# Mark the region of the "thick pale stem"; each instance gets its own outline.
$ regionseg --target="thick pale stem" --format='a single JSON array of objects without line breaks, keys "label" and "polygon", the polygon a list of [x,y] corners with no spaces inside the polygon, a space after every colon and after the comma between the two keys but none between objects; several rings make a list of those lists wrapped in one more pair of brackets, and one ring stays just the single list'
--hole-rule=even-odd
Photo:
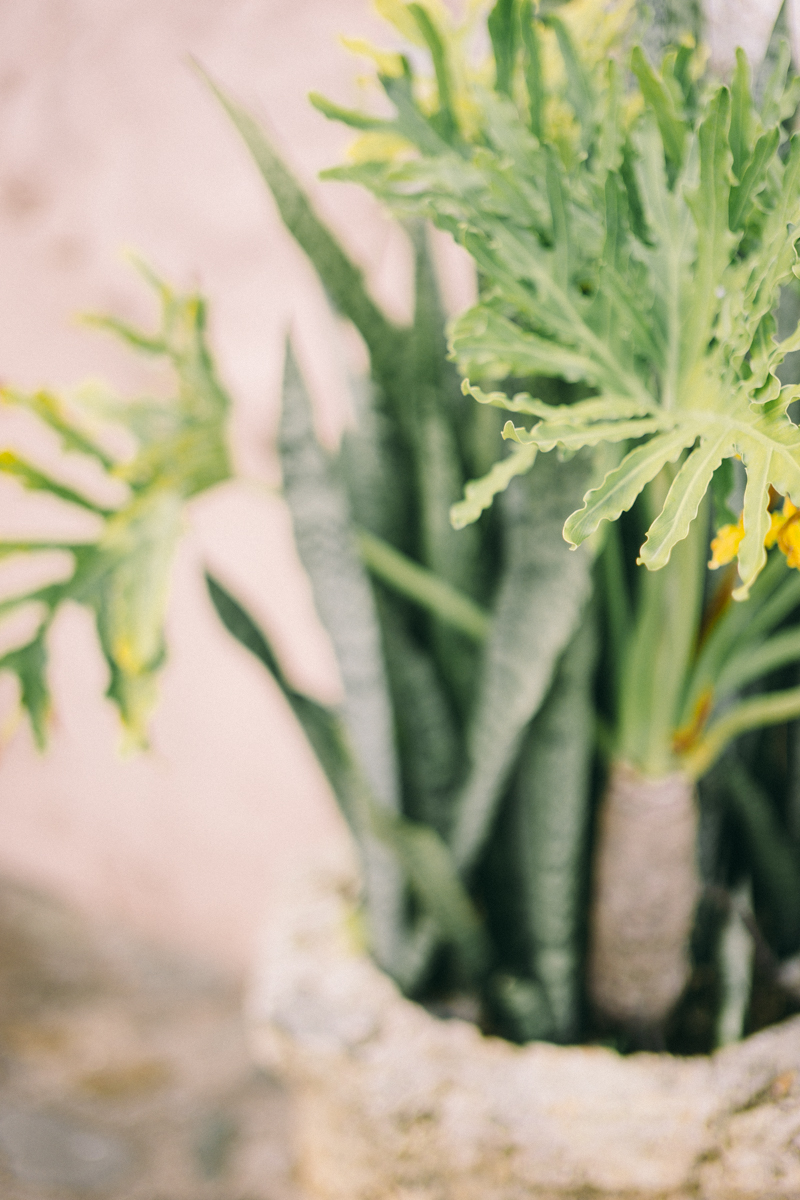
[{"label": "thick pale stem", "polygon": [[697,817],[694,783],[681,771],[651,779],[624,763],[613,764],[599,819],[594,875],[589,964],[589,991],[591,1000],[601,1018],[635,1031],[659,1028],[686,985],[690,969],[689,940],[700,884],[695,852]]}]

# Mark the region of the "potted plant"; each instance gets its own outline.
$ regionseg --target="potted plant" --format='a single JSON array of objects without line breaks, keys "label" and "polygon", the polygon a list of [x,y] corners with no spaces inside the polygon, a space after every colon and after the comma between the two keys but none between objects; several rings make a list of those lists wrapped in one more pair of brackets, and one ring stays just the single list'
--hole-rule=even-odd
[{"label": "potted plant", "polygon": [[[795,432],[786,410],[794,395],[774,374],[794,340],[771,338],[779,290],[792,276],[797,147],[784,145],[782,124],[795,104],[784,57],[757,113],[743,57],[729,93],[705,87],[691,44],[669,53],[659,73],[634,51],[635,84],[618,64],[624,21],[599,21],[600,6],[565,4],[557,17],[501,0],[488,18],[493,59],[477,75],[434,6],[395,5],[396,22],[430,50],[436,82],[416,80],[403,56],[372,51],[398,116],[388,121],[317,104],[363,131],[356,164],[336,173],[363,181],[412,219],[431,218],[465,241],[481,271],[481,301],[452,327],[452,349],[470,379],[510,381],[508,393],[468,385],[468,401],[445,354],[440,310],[423,229],[412,225],[417,267],[415,323],[401,330],[386,320],[249,115],[220,93],[267,181],[287,226],[310,256],[334,304],[362,332],[372,363],[358,427],[332,459],[317,444],[299,371],[287,353],[280,456],[299,549],[340,662],[346,699],[342,712],[326,709],[292,688],[262,632],[218,580],[208,584],[222,621],[273,673],[307,733],[360,846],[366,901],[355,927],[332,894],[297,903],[272,935],[261,987],[262,1052],[294,1075],[314,1136],[306,1169],[319,1194],[509,1195],[522,1188],[664,1191],[697,1185],[720,1196],[736,1174],[744,1194],[764,1194],[766,1162],[794,1162],[784,1144],[759,1148],[766,1113],[792,1101],[796,1027],[767,1032],[712,1061],[620,1056],[606,1048],[511,1047],[410,1004],[358,949],[358,939],[405,992],[456,1012],[465,993],[479,997],[488,1029],[516,1040],[576,1041],[595,1030],[582,994],[596,697],[612,762],[596,843],[589,994],[624,1044],[657,1043],[687,978],[687,945],[696,902],[694,781],[734,735],[800,713],[797,688],[736,699],[739,690],[800,657],[795,629],[778,629],[800,602],[799,578],[785,563],[795,526],[787,503],[767,515],[768,487],[798,501]],[[97,392],[81,397],[82,417],[50,396],[5,392],[129,487],[126,501],[112,512],[9,454],[0,465],[23,482],[94,510],[102,527],[95,542],[67,547],[75,567],[69,579],[3,603],[44,605],[35,638],[0,662],[20,676],[23,701],[42,737],[47,707],[44,637],[53,613],[66,597],[91,605],[111,672],[110,693],[134,737],[141,738],[159,664],[168,563],[182,502],[230,474],[224,443],[225,400],[204,341],[202,302],[177,295],[150,274],[162,300],[162,328],[153,336],[104,320],[136,348],[171,359],[178,383],[176,402],[116,407],[140,447],[131,461],[115,463],[85,419],[110,407]],[[787,927],[766,930],[777,955],[797,950],[798,867],[769,804],[738,763],[724,778],[750,839],[757,915],[781,915]],[[718,564],[738,550],[742,586],[729,604],[732,579],[711,593],[704,569],[711,524],[703,496],[711,480],[719,509],[733,502],[736,480],[721,465],[738,453],[748,474],[742,527],[728,520],[713,553]],[[735,919],[710,921],[725,986],[711,1010],[735,1037],[745,1023],[749,947],[735,942]],[[630,509],[644,485],[655,519],[642,556],[655,572],[636,571],[624,555],[650,519],[642,502],[617,536],[600,525]],[[493,466],[500,408],[536,418],[533,427],[506,427],[513,451]],[[598,628],[607,685],[595,696]],[[716,620],[703,640],[697,636],[705,600]],[[653,893],[655,852],[668,866]]]}]

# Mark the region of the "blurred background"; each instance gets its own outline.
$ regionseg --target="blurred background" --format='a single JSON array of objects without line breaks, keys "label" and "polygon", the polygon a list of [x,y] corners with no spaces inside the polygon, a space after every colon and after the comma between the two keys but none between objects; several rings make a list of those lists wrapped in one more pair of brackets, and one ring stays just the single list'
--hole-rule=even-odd
[{"label": "blurred background", "polygon": [[[289,329],[306,372],[324,437],[335,439],[348,412],[348,376],[366,361],[354,334],[339,327],[302,255],[281,228],[271,200],[235,130],[192,67],[191,55],[261,118],[324,216],[367,270],[372,292],[390,314],[403,320],[410,305],[410,257],[403,238],[363,192],[349,186],[316,183],[317,171],[340,160],[348,136],[312,109],[305,98],[313,87],[347,105],[358,103],[357,62],[336,40],[339,32],[386,37],[363,0],[169,0],[124,2],[9,0],[0,7],[0,253],[5,283],[0,294],[0,376],[22,387],[62,389],[99,375],[129,396],[154,385],[147,363],[75,320],[82,311],[103,311],[147,325],[156,321],[155,303],[121,253],[132,247],[177,288],[199,290],[209,300],[211,336],[221,377],[235,401],[234,453],[243,481],[220,488],[194,506],[175,570],[168,630],[170,651],[149,753],[122,758],[116,714],[104,696],[106,673],[86,612],[63,612],[50,640],[55,709],[50,747],[40,756],[26,724],[14,725],[15,693],[10,678],[0,680],[0,870],[51,890],[79,906],[240,973],[246,967],[257,925],[285,876],[342,833],[340,821],[301,735],[262,669],[229,640],[210,609],[201,576],[208,563],[248,602],[277,642],[297,680],[328,699],[337,695],[336,669],[291,544],[273,447],[285,338]],[[41,531],[50,511],[10,485],[0,492],[1,535]]]}]

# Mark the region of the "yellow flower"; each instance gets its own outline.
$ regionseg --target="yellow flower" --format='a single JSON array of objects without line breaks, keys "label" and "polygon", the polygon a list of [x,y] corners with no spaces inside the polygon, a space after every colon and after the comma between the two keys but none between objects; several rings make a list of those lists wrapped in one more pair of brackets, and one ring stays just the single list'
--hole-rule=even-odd
[{"label": "yellow flower", "polygon": [[[787,496],[780,511],[775,510],[770,513],[770,526],[763,541],[767,550],[776,544],[785,557],[789,566],[800,569],[800,511]],[[712,570],[732,562],[737,555],[744,534],[743,513],[736,525],[730,524],[720,528],[711,543],[712,556],[708,565]]]},{"label": "yellow flower", "polygon": [[744,536],[743,515],[742,513],[737,524],[728,524],[720,528],[711,543],[712,556],[708,564],[710,569],[715,569],[728,564],[736,557],[742,540]]},{"label": "yellow flower", "polygon": [[785,556],[789,566],[800,569],[800,512],[787,497],[784,502],[779,527],[776,534],[776,540],[779,548]]}]

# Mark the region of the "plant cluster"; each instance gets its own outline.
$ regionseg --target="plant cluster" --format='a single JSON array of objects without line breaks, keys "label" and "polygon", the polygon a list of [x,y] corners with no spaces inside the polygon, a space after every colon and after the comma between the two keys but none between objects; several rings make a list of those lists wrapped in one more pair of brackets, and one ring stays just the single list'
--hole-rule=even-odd
[{"label": "plant cluster", "polygon": [[[370,379],[357,388],[358,423],[333,455],[319,445],[301,375],[287,347],[280,443],[284,492],[318,611],[336,650],[346,698],[338,711],[297,692],[264,634],[219,580],[209,579],[210,596],[224,624],[272,673],[308,736],[363,853],[366,939],[379,963],[413,996],[476,989],[492,1027],[514,1038],[574,1039],[587,1033],[585,987],[597,1019],[623,1029],[629,1044],[663,1044],[665,1025],[689,978],[692,925],[695,960],[713,964],[715,1026],[697,1044],[739,1036],[748,1021],[752,943],[730,934],[744,920],[770,973],[800,948],[800,856],[782,767],[761,730],[800,716],[796,506],[800,506],[800,437],[790,409],[800,392],[786,377],[787,356],[800,348],[800,328],[776,333],[781,299],[794,285],[800,224],[800,140],[788,132],[799,94],[784,46],[755,103],[747,61],[740,52],[730,88],[710,80],[691,37],[670,48],[657,70],[633,41],[634,4],[576,0],[559,6],[499,0],[488,14],[486,49],[475,54],[476,23],[455,26],[441,5],[382,0],[380,8],[413,47],[407,55],[350,42],[373,60],[395,116],[383,119],[313,98],[320,110],[360,131],[350,163],[327,174],[365,184],[405,220],[416,260],[414,321],[395,326],[371,300],[361,277],[247,112],[215,87],[269,187],[287,228],[308,255],[334,307],[359,330],[370,355]],[[153,337],[106,319],[136,349],[169,357],[179,382],[175,401],[110,405],[84,393],[76,410],[46,394],[2,393],[5,401],[28,409],[128,490],[118,508],[107,508],[9,453],[0,470],[96,514],[97,538],[66,549],[74,568],[68,580],[3,601],[3,612],[32,602],[44,607],[34,640],[0,660],[20,677],[22,699],[43,739],[47,706],[45,634],[62,600],[91,606],[111,674],[109,693],[140,738],[163,651],[162,626],[169,566],[184,501],[231,474],[224,442],[225,399],[204,342],[201,302],[153,281],[162,298],[162,330]],[[424,221],[449,231],[475,259],[480,300],[451,324],[449,356]],[[134,457],[117,462],[87,422],[90,410],[123,423],[139,445]],[[55,548],[51,542],[0,545],[4,555]],[[704,783],[698,876],[696,780]]]}]

